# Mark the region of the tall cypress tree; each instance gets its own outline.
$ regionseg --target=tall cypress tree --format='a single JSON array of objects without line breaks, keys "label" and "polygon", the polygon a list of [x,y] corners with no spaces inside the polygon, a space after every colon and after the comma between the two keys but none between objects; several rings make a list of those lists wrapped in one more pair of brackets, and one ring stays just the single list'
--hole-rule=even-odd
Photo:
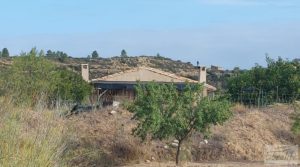
[{"label": "tall cypress tree", "polygon": [[96,50],[92,52],[92,58],[99,58],[99,55],[97,51]]},{"label": "tall cypress tree", "polygon": [[1,57],[9,57],[9,52],[7,48],[3,48],[1,55]]},{"label": "tall cypress tree", "polygon": [[123,49],[121,52],[121,57],[127,57],[127,52]]}]

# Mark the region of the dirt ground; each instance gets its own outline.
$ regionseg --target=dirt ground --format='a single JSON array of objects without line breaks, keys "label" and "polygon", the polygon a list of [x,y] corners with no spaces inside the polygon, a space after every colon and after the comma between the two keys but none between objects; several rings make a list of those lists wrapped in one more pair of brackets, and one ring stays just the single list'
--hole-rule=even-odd
[{"label": "dirt ground", "polygon": [[[207,163],[184,163],[179,167],[242,167],[240,166],[245,167],[289,167],[300,166],[298,165],[291,165],[285,164],[287,165],[281,164],[265,164],[262,162],[219,162],[217,163],[211,162]],[[156,162],[152,163],[147,163],[134,165],[124,166],[125,167],[175,167],[177,166],[173,162],[165,163],[161,163]]]},{"label": "dirt ground", "polygon": [[[299,143],[299,139],[294,136],[290,130],[292,122],[290,116],[293,111],[292,106],[282,105],[275,105],[259,109],[246,107],[237,105],[233,108],[234,116],[222,126],[216,126],[212,127],[212,133],[206,144],[203,141],[203,136],[196,134],[183,144],[183,146],[180,159],[193,163],[184,164],[183,166],[190,167],[219,167],[254,166],[275,166],[263,164],[265,145],[295,145]],[[175,166],[173,159],[177,150],[171,146],[169,141],[148,141],[141,144],[140,140],[132,135],[132,128],[136,126],[136,122],[131,120],[132,114],[125,110],[120,109],[116,110],[116,114],[110,114],[112,109],[105,109],[107,110],[88,113],[84,113],[77,116],[70,117],[67,121],[73,128],[74,132],[68,142],[68,146],[71,150],[67,156],[70,160],[70,166],[122,166],[130,164],[132,167],[171,167]],[[150,164],[144,162],[151,160]],[[157,163],[160,162],[169,162],[171,163]],[[201,163],[203,162],[213,162],[211,163]]]}]

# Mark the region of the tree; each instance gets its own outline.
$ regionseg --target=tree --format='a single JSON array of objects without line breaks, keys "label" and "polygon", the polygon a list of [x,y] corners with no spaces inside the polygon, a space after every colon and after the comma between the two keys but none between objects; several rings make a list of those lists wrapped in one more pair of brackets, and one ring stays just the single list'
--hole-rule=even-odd
[{"label": "tree", "polygon": [[300,63],[296,61],[283,60],[280,56],[276,61],[266,56],[267,67],[263,67],[257,64],[251,70],[247,71],[242,71],[236,68],[234,71],[235,75],[229,79],[228,84],[228,92],[230,96],[233,101],[238,101],[245,104],[255,104],[260,105],[263,103],[264,105],[269,104],[275,102],[292,102],[300,98],[299,96],[300,90]]},{"label": "tree", "polygon": [[55,66],[51,62],[47,60],[34,48],[28,53],[21,53],[21,55],[15,58],[10,71],[10,76],[7,78],[9,94],[15,97],[15,103],[20,104],[24,104],[32,106],[36,105],[41,99],[46,98],[45,96],[49,95],[49,91],[50,93],[52,88],[50,82],[52,80],[55,69]]},{"label": "tree", "polygon": [[49,57],[55,57],[56,53],[51,51],[52,50],[48,50],[46,53],[46,56]]},{"label": "tree", "polygon": [[174,84],[159,84],[154,82],[149,84],[136,86],[136,98],[132,105],[129,107],[129,111],[134,113],[133,119],[138,121],[137,127],[133,130],[133,134],[144,140],[148,137],[161,140],[163,139],[174,138],[179,141],[178,144],[176,156],[176,163],[178,166],[181,145],[190,135],[196,131],[205,134],[209,134],[211,125],[221,124],[231,116],[230,108],[230,104],[227,100],[219,98],[212,100],[202,96],[202,85],[198,84],[190,85],[192,84],[186,84],[185,88],[179,92]]},{"label": "tree", "polygon": [[57,52],[49,50],[46,52],[46,56],[49,58],[53,58],[57,59],[61,62],[65,62],[67,60],[68,56],[68,54],[61,51],[55,51]]},{"label": "tree", "polygon": [[15,58],[13,63],[11,67],[6,73],[10,75],[5,75],[4,78],[0,78],[4,83],[0,85],[0,90],[4,90],[9,95],[13,97],[15,104],[22,105],[34,106],[43,101],[45,105],[49,106],[57,103],[59,99],[79,103],[88,95],[91,93],[91,87],[88,83],[83,80],[81,76],[73,72],[61,67],[58,67],[53,63],[45,58],[42,51],[38,51],[34,48],[28,53],[23,53],[19,56]]},{"label": "tree", "polygon": [[99,55],[97,51],[96,50],[92,52],[92,58],[93,58],[96,59],[94,58],[99,58]]},{"label": "tree", "polygon": [[53,90],[51,94],[52,94],[54,99],[56,100],[57,96],[58,95],[60,99],[65,100],[72,101],[76,103],[79,103],[83,101],[85,97],[89,95],[91,91],[91,87],[87,82],[82,79],[82,77],[74,72],[64,69],[60,69],[55,72],[53,82],[50,83],[53,85]]},{"label": "tree", "polygon": [[60,51],[58,51],[57,50],[56,55],[58,58],[60,62],[65,62],[68,57],[69,56],[65,53]]},{"label": "tree", "polygon": [[1,57],[9,57],[9,52],[7,48],[3,48],[2,52]]},{"label": "tree", "polygon": [[121,52],[121,57],[127,57],[127,52],[123,49]]}]

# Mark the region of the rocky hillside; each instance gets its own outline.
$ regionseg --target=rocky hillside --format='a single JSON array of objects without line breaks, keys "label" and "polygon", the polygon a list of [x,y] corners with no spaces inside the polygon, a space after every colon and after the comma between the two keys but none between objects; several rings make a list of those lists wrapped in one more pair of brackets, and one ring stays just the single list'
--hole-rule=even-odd
[{"label": "rocky hillside", "polygon": [[[170,72],[182,76],[196,80],[198,79],[198,71],[196,67],[190,62],[183,62],[179,60],[173,60],[169,58],[153,56],[140,56],[136,57],[123,57],[101,58],[97,59],[77,58],[69,58],[63,62],[59,61],[56,59],[51,59],[61,65],[66,66],[71,69],[75,71],[80,72],[80,64],[87,63],[90,65],[90,78],[96,78],[101,77],[122,71],[127,70],[131,68],[141,66],[145,66],[160,69],[164,71]],[[229,70],[213,70],[208,67],[207,74],[207,79],[209,84],[213,85],[218,88],[222,89],[226,88],[226,82],[227,78],[231,76],[233,72]]]},{"label": "rocky hillside", "polygon": [[[68,68],[76,72],[80,73],[80,64],[88,63],[90,66],[90,78],[96,78],[105,76],[111,74],[130,69],[131,68],[141,66],[145,66],[159,69],[192,79],[197,80],[198,76],[197,68],[193,64],[189,62],[183,62],[179,60],[172,60],[172,59],[159,56],[139,56],[137,57],[123,57],[101,58],[96,59],[80,58],[72,58],[70,57],[62,61],[57,58],[50,58],[48,59],[54,62],[60,66]],[[228,70],[224,71],[212,70],[208,67],[207,73],[208,83],[217,87],[218,88],[226,88],[226,79],[233,73]],[[0,70],[6,67],[12,62],[12,59],[2,59],[0,62]]]}]

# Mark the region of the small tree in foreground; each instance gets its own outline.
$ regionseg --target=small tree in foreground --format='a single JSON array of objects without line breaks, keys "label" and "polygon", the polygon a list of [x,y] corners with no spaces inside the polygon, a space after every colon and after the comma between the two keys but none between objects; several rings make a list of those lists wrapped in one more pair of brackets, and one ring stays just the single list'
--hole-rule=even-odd
[{"label": "small tree in foreground", "polygon": [[193,85],[189,84],[186,85],[183,91],[178,91],[175,85],[171,84],[159,84],[154,82],[146,85],[138,85],[136,88],[136,98],[133,104],[129,109],[134,115],[133,119],[138,120],[138,126],[133,130],[133,134],[144,140],[149,136],[152,139],[157,139],[161,140],[163,139],[174,138],[179,141],[176,156],[176,166],[179,162],[180,148],[183,142],[195,131],[205,134],[209,133],[211,125],[221,124],[227,120],[232,115],[230,111],[230,104],[227,100],[219,98],[220,99],[211,100],[205,97],[202,97],[202,85],[198,84]]}]

